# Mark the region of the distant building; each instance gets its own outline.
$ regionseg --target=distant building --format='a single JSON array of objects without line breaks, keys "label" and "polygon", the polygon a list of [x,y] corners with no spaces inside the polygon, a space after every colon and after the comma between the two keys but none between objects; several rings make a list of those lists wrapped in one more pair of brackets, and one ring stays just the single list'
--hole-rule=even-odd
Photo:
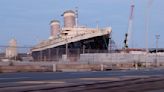
[{"label": "distant building", "polygon": [[6,56],[5,54],[6,58],[12,58],[17,56],[18,55],[17,50],[17,41],[15,39],[11,39],[9,42],[9,47],[6,48],[6,54],[5,52]]},{"label": "distant building", "polygon": [[5,57],[5,53],[0,53],[0,61]]}]

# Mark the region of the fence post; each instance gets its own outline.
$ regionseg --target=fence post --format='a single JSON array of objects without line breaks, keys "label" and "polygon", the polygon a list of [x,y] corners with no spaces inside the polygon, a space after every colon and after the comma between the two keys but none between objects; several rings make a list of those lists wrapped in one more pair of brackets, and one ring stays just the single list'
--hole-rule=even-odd
[{"label": "fence post", "polygon": [[56,72],[57,71],[57,67],[56,66],[58,65],[54,64],[53,65],[53,72]]},{"label": "fence post", "polygon": [[100,64],[101,70],[102,72],[104,69],[104,65],[102,64]]}]

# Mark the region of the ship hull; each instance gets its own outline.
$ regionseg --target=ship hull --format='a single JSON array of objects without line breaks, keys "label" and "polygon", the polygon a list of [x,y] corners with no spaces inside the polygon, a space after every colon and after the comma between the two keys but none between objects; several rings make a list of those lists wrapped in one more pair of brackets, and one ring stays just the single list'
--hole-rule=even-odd
[{"label": "ship hull", "polygon": [[103,51],[103,52],[107,52],[108,50],[109,39],[109,35],[102,35],[104,36],[99,36],[91,38],[78,41],[64,44],[65,45],[55,46],[57,47],[48,48],[43,50],[37,51],[32,51],[32,56],[35,62],[36,61],[59,61],[62,57],[63,54],[67,54],[68,57],[76,57],[83,53],[97,53]]}]

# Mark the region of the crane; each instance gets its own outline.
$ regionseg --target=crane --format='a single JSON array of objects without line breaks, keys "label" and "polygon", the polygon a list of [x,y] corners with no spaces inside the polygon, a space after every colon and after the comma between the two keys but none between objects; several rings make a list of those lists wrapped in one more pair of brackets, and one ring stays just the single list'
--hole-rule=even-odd
[{"label": "crane", "polygon": [[131,6],[129,19],[128,26],[128,33],[125,34],[125,38],[124,43],[124,45],[125,43],[124,48],[128,48],[129,46],[129,44],[131,40],[132,26],[133,22],[134,10],[135,4],[134,6],[134,1],[132,0],[131,2]]}]

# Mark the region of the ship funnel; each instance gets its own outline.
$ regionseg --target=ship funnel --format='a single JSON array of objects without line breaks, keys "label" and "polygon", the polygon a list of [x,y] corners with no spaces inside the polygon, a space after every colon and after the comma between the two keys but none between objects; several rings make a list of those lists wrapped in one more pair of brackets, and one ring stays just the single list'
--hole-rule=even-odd
[{"label": "ship funnel", "polygon": [[75,19],[76,15],[74,11],[72,10],[69,10],[65,11],[62,15],[64,18],[64,27],[67,28],[71,28],[75,27]]},{"label": "ship funnel", "polygon": [[60,32],[60,22],[57,20],[53,20],[50,22],[51,32],[51,37],[53,38],[57,38]]}]

